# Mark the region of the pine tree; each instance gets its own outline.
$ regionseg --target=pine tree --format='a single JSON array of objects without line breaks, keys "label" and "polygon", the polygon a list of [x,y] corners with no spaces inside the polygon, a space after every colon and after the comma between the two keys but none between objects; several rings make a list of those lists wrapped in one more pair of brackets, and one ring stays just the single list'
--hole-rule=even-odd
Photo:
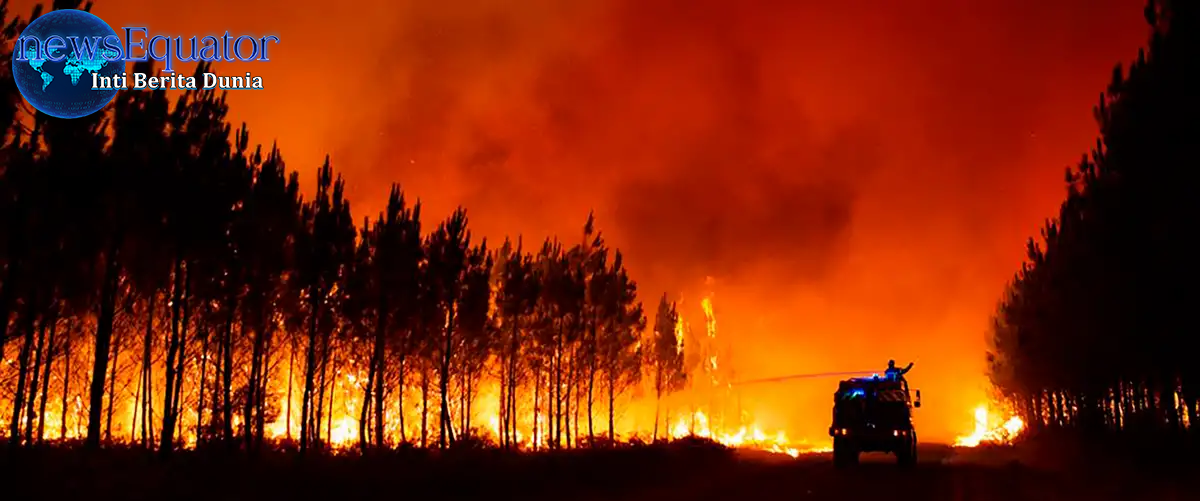
[{"label": "pine tree", "polygon": [[658,418],[663,397],[681,389],[686,383],[686,374],[684,370],[684,355],[682,343],[676,328],[679,321],[679,314],[674,303],[668,301],[665,293],[660,300],[651,339],[652,346],[651,359],[654,377],[653,381],[656,400],[655,423],[653,437],[656,441],[658,437]]}]

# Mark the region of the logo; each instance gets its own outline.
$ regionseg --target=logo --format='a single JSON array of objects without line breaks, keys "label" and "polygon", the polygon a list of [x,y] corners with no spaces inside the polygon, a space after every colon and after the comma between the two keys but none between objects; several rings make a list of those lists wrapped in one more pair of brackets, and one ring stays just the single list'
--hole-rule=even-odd
[{"label": "logo", "polygon": [[[232,77],[205,73],[198,83],[196,77],[174,74],[176,62],[269,61],[269,47],[280,40],[275,36],[256,37],[247,35],[231,37],[227,31],[223,36],[190,37],[187,44],[183,38],[162,35],[148,36],[149,30],[143,27],[125,27],[123,43],[115,30],[99,17],[83,10],[59,9],[42,15],[27,26],[14,46],[12,68],[15,82],[21,95],[38,111],[57,118],[78,118],[94,114],[110,103],[120,89],[263,89],[262,78],[248,73]],[[164,61],[163,76],[153,76],[143,73],[126,74],[125,62]]]}]

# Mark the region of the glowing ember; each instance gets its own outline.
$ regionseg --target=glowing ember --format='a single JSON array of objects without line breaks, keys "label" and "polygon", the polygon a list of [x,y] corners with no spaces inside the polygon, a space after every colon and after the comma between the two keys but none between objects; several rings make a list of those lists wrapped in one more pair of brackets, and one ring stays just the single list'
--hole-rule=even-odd
[{"label": "glowing ember", "polygon": [[732,447],[763,450],[797,457],[802,453],[824,452],[830,450],[828,447],[818,447],[805,444],[791,444],[783,431],[779,431],[770,436],[757,425],[740,426],[735,433],[730,433],[720,430],[714,430],[710,423],[707,415],[702,411],[696,411],[689,416],[685,415],[679,418],[671,429],[671,439],[678,439],[690,436],[710,439],[728,447]]},{"label": "glowing ember", "polygon": [[[731,383],[733,366],[727,342],[718,335],[715,305],[711,293],[699,300],[696,314],[703,314],[704,330],[691,330],[681,314],[673,327],[677,344],[692,357],[688,388],[663,400],[664,409],[677,411],[670,415],[665,438],[703,437],[730,447],[792,455],[830,450],[828,445],[791,439],[781,430],[767,430],[741,407],[742,399]],[[105,394],[102,434],[105,442],[156,446],[162,433],[163,378],[166,369],[160,356],[143,365],[141,343],[124,343],[118,346],[110,383],[114,395]],[[332,342],[331,372],[323,380],[318,373],[312,412],[314,440],[332,452],[356,449],[363,438],[374,441],[374,427],[360,432],[365,391],[372,380],[352,338],[338,338]],[[242,442],[245,432],[243,398],[248,369],[234,364],[230,380],[232,404],[226,412],[222,405],[220,359],[200,350],[188,352],[176,438],[178,447],[194,448],[202,441],[221,441],[227,429],[221,420],[228,411],[231,439]],[[577,447],[607,438],[611,425],[615,442],[647,441],[654,436],[657,403],[637,387],[618,394],[609,403],[599,381],[590,406],[584,381],[576,381],[577,388],[562,399],[562,446]],[[440,427],[436,367],[421,358],[406,361],[403,384],[391,379],[383,403],[383,443],[391,448],[403,443],[436,447]],[[76,368],[85,367],[92,354],[79,347],[55,360],[45,394],[33,410],[33,428],[47,441],[80,439],[86,434],[88,373]],[[280,344],[272,349],[266,364],[263,434],[266,441],[299,441],[303,417],[304,347],[302,342]],[[492,372],[496,359],[486,360],[481,376],[466,389],[458,377],[449,382],[449,411],[456,436],[470,436],[494,445],[501,444],[505,425],[500,413],[501,385]],[[524,367],[509,425],[510,445],[525,450],[556,447],[556,425],[546,372],[539,375]],[[0,422],[10,423],[13,401],[0,391]],[[0,382],[16,376],[15,360],[7,359],[0,363]],[[142,385],[144,377],[151,381],[148,389]],[[396,361],[389,368],[398,376]]]},{"label": "glowing ember", "polygon": [[975,429],[971,434],[957,438],[954,447],[975,447],[981,444],[1007,444],[1017,437],[1024,428],[1024,423],[1020,417],[1011,414],[1007,419],[1001,420],[996,413],[992,412],[987,404],[981,404],[975,408]]}]

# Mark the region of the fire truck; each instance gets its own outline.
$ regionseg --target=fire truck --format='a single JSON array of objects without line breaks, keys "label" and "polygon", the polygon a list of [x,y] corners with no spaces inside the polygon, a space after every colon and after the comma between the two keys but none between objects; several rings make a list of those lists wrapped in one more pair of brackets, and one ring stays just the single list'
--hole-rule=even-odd
[{"label": "fire truck", "polygon": [[842,467],[858,464],[860,452],[882,452],[894,454],[899,465],[910,466],[917,462],[917,434],[912,422],[912,409],[921,407],[920,390],[915,390],[916,400],[911,399],[908,384],[904,381],[872,376],[864,378],[854,378],[841,381],[834,397],[832,424],[828,432],[833,439],[833,454],[835,465]]}]

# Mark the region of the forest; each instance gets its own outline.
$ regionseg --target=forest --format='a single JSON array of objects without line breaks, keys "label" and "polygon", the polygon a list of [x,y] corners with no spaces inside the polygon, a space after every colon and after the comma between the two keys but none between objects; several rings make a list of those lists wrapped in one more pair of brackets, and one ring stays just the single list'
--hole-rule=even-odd
[{"label": "forest", "polygon": [[[167,455],[184,448],[332,450],[495,445],[506,449],[590,447],[669,436],[657,416],[647,437],[636,437],[617,424],[630,398],[643,392],[660,401],[688,386],[697,355],[684,343],[678,307],[665,295],[646,296],[626,269],[622,253],[605,242],[593,216],[581,214],[581,234],[532,243],[517,236],[498,243],[472,237],[465,209],[431,219],[413,195],[392,184],[385,209],[379,214],[352,214],[343,179],[327,157],[307,197],[278,147],[253,143],[247,124],[231,124],[223,94],[192,90],[172,99],[163,91],[120,92],[106,111],[83,119],[59,120],[29,110],[5,67],[0,70],[0,123],[8,123],[0,150],[0,421],[7,427],[0,439],[15,449],[47,443],[78,443],[88,450],[121,443]],[[987,367],[994,390],[1034,432],[1179,437],[1200,419],[1200,366],[1194,358],[1190,312],[1197,301],[1197,246],[1185,237],[1200,225],[1193,144],[1199,132],[1197,6],[1183,1],[1149,0],[1144,13],[1151,36],[1130,65],[1117,65],[1093,112],[1100,132],[1094,148],[1065,172],[1065,199],[1037,236],[1026,241],[1026,258],[1000,299],[988,334]],[[0,0],[0,23],[7,49],[29,19],[13,15]],[[51,8],[83,8],[80,1],[54,0]],[[11,52],[2,52],[0,64],[11,64]]]},{"label": "forest", "polygon": [[1178,437],[1200,419],[1200,365],[1195,357],[1193,325],[1197,291],[1196,243],[1188,237],[1198,227],[1197,171],[1192,157],[1200,128],[1195,119],[1200,108],[1197,92],[1197,7],[1194,3],[1153,0],[1143,11],[1151,32],[1149,44],[1126,70],[1118,64],[1094,111],[1100,134],[1094,148],[1066,173],[1066,196],[1056,216],[1045,223],[1039,238],[1027,241],[1027,260],[1011,282],[994,317],[988,358],[992,383],[1032,428],[1044,432],[1068,431],[1085,435]]},{"label": "forest", "polygon": [[[393,184],[384,212],[357,218],[329,158],[319,170],[311,199],[301,195],[299,174],[287,169],[280,149],[252,144],[247,126],[230,124],[225,96],[202,90],[185,92],[173,104],[163,91],[122,91],[104,112],[76,120],[58,120],[28,109],[4,68],[2,123],[8,123],[0,162],[0,400],[8,445],[19,448],[56,440],[79,441],[87,449],[120,442],[167,454],[184,447],[223,447],[253,451],[277,445],[305,451],[349,444],[364,449],[410,445],[441,448],[490,440],[500,447],[561,448],[623,441],[615,422],[629,393],[643,386],[659,398],[682,388],[686,381],[677,307],[661,295],[651,322],[619,250],[608,247],[589,214],[579,237],[528,244],[519,237],[496,244],[472,237],[465,209],[431,222],[411,196]],[[473,422],[486,384],[498,423]],[[26,21],[3,11],[7,48]],[[77,8],[81,2],[55,1],[52,8]],[[494,436],[481,437],[490,423]]]}]

